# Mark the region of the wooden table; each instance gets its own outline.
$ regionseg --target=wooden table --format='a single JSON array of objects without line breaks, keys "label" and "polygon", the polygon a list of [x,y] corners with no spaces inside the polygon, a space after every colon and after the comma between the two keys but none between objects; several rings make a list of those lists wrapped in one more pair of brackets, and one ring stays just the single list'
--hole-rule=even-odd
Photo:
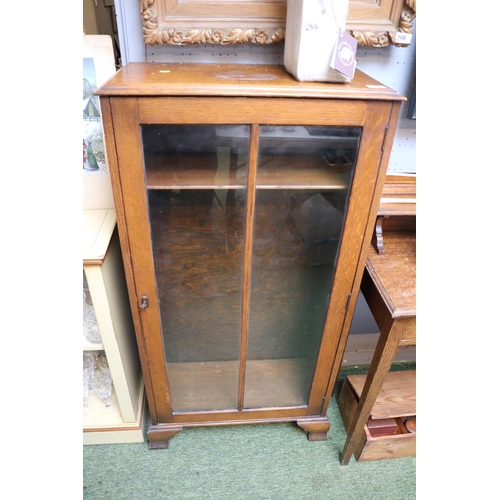
[{"label": "wooden table", "polygon": [[384,231],[383,240],[384,253],[378,253],[375,247],[370,247],[361,286],[362,291],[380,330],[380,335],[369,371],[355,412],[348,429],[348,435],[340,459],[342,465],[347,464],[353,453],[357,453],[365,440],[365,427],[399,346],[408,345],[416,345],[416,234],[414,230],[399,230],[397,231]]}]

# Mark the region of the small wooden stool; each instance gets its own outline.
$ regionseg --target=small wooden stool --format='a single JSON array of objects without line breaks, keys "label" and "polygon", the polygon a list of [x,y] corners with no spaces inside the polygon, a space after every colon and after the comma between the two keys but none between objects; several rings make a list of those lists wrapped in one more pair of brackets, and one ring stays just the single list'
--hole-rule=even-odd
[{"label": "small wooden stool", "polygon": [[340,459],[342,465],[347,465],[353,453],[357,453],[366,439],[365,428],[385,378],[392,364],[399,345],[416,345],[416,234],[414,230],[404,231],[397,231],[384,231],[383,240],[384,253],[378,253],[374,247],[370,247],[361,287],[364,296],[380,330],[380,335],[359,401],[348,429],[348,435]]}]

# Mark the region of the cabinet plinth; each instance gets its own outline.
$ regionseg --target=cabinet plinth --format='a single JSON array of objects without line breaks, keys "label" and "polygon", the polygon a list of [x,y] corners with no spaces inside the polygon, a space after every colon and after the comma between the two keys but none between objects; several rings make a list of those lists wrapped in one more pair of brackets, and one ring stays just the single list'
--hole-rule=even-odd
[{"label": "cabinet plinth", "polygon": [[329,426],[326,412],[340,366],[361,280],[364,263],[403,97],[360,72],[351,84],[299,83],[280,66],[238,66],[238,79],[233,65],[132,63],[121,70],[99,90],[121,244],[132,312],[151,415],[148,437],[151,449],[167,447],[169,440],[188,426],[283,422],[295,422],[307,432],[309,440],[326,440]]}]

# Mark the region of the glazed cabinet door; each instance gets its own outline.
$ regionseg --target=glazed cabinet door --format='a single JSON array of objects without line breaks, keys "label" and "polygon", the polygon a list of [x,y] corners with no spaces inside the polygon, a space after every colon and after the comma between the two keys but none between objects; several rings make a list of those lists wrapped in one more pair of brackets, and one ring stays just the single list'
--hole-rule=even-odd
[{"label": "glazed cabinet door", "polygon": [[339,102],[316,100],[306,105],[298,99],[273,99],[274,115],[265,99],[185,98],[111,98],[117,169],[113,174],[121,202],[122,235],[130,251],[129,287],[136,304],[136,322],[142,355],[153,423],[191,422],[302,417],[325,413],[324,403],[338,340],[344,321],[376,185],[389,103]]},{"label": "glazed cabinet door", "polygon": [[[244,259],[246,220],[250,126],[175,125],[142,125],[142,135],[150,227],[164,351],[172,408],[176,412],[237,410],[238,406],[242,318]],[[236,135],[236,140],[230,139],[225,147],[220,146],[220,135],[225,136],[229,129]]]},{"label": "glazed cabinet door", "polygon": [[256,179],[251,253],[248,331],[244,399],[244,408],[304,407],[308,405],[312,382],[325,323],[348,205],[361,134],[361,127],[329,126],[268,126],[260,126]]}]

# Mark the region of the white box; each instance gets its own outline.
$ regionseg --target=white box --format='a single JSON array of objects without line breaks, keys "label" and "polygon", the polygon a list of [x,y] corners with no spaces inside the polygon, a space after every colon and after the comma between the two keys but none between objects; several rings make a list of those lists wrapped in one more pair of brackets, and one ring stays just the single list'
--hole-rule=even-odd
[{"label": "white box", "polygon": [[284,55],[284,63],[286,70],[300,81],[339,82],[348,82],[352,79],[330,66],[340,29],[345,29],[348,7],[348,0],[288,0],[287,7],[286,32]]}]

